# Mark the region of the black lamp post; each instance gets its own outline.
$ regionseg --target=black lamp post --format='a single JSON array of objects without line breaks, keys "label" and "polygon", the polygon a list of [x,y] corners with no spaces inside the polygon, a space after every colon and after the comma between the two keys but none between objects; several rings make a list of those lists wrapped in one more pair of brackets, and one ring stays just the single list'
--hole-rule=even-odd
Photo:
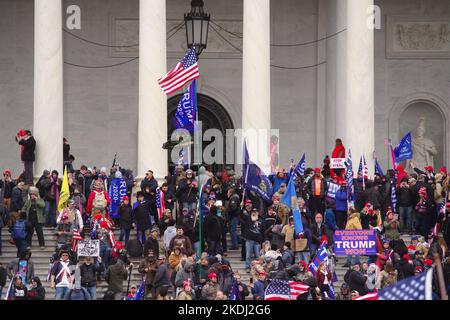
[{"label": "black lamp post", "polygon": [[203,0],[191,0],[191,10],[188,14],[184,14],[184,18],[186,30],[186,37],[188,49],[189,48],[195,47],[197,58],[198,58],[202,51],[206,49],[207,43],[210,15],[204,12],[203,7],[204,3]]}]

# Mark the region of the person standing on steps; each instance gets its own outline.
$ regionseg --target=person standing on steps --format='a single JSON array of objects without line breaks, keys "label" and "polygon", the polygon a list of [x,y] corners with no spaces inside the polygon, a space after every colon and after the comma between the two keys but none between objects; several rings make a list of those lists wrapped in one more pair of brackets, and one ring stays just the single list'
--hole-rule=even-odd
[{"label": "person standing on steps", "polygon": [[35,152],[36,142],[30,130],[21,130],[16,137],[16,140],[21,147],[21,160],[24,164],[25,182],[28,185],[33,185],[33,163],[35,160]]},{"label": "person standing on steps", "polygon": [[43,231],[43,225],[45,222],[45,218],[44,214],[45,204],[44,200],[39,198],[39,190],[34,187],[30,187],[29,192],[30,197],[23,206],[22,211],[26,213],[27,219],[30,223],[32,227],[31,236],[28,237],[27,242],[30,248],[32,244],[32,238],[35,229],[38,239],[39,245],[41,250],[45,249],[45,241]]}]

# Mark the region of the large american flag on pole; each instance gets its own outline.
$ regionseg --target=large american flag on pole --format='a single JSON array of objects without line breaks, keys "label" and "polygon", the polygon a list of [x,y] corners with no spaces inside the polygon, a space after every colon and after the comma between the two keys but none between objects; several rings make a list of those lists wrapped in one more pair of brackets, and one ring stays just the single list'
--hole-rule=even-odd
[{"label": "large american flag on pole", "polygon": [[199,77],[199,72],[197,63],[197,59],[194,46],[187,53],[182,60],[177,63],[167,74],[159,79],[158,82],[161,87],[166,95],[168,95],[178,90],[183,87],[186,83]]},{"label": "large american flag on pole", "polygon": [[267,286],[265,293],[265,300],[290,300],[295,299],[299,296],[309,291],[309,286],[301,282],[283,280],[275,279]]}]

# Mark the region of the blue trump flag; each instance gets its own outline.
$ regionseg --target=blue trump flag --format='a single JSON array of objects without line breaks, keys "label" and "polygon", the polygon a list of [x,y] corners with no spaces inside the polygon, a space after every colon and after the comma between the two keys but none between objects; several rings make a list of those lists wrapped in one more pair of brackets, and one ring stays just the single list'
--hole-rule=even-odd
[{"label": "blue trump flag", "polygon": [[394,152],[397,162],[406,161],[404,160],[412,159],[412,147],[411,132],[410,132],[404,136],[400,142],[398,146],[394,148]]},{"label": "blue trump flag", "polygon": [[256,192],[261,198],[267,202],[270,202],[272,197],[273,192],[273,188],[271,183],[267,176],[264,173],[260,167],[253,163],[249,163],[247,171],[247,176],[244,185],[246,189]]},{"label": "blue trump flag", "polygon": [[250,162],[249,156],[246,144],[246,141],[244,141],[243,150],[243,167],[244,187],[246,190],[250,190],[256,192],[265,202],[270,202],[273,192],[273,188],[272,184],[261,168],[255,164]]},{"label": "blue trump flag", "polygon": [[196,116],[196,80],[193,80],[183,95],[177,107],[173,122],[176,129],[185,129],[190,132],[194,132],[194,127]]},{"label": "blue trump flag", "polygon": [[127,195],[127,188],[126,181],[122,178],[114,178],[111,182],[109,190],[109,196],[111,200],[110,209],[110,216],[115,219],[118,218],[118,210],[123,197]]},{"label": "blue trump flag", "polygon": [[299,209],[297,195],[295,189],[295,185],[294,176],[291,176],[285,192],[281,199],[281,202],[288,206],[292,210],[294,221],[294,226],[295,234],[298,235],[303,233],[304,231],[303,225],[302,223],[301,214]]},{"label": "blue trump flag", "polygon": [[305,152],[302,156],[302,157],[296,167],[295,166],[294,175],[295,177],[299,177],[304,175],[305,167]]},{"label": "blue trump flag", "polygon": [[376,158],[375,161],[375,174],[377,174],[381,176],[384,176],[382,169]]}]

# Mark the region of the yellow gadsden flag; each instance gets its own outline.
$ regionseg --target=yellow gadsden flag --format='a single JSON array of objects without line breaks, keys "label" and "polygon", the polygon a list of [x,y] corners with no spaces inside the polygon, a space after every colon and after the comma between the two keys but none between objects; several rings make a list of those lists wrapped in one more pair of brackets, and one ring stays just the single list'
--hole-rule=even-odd
[{"label": "yellow gadsden flag", "polygon": [[67,203],[70,197],[70,193],[68,181],[67,167],[65,167],[61,190],[60,193],[59,198],[57,211],[60,212],[65,208],[67,207]]}]

